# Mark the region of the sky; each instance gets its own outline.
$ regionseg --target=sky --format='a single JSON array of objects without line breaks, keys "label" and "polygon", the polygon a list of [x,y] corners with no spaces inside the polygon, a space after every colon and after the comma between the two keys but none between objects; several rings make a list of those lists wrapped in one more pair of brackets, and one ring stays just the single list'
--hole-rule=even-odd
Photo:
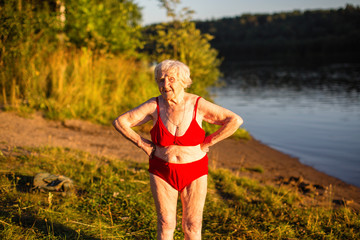
[{"label": "sky", "polygon": [[[245,13],[249,13],[253,14],[258,13],[271,13],[297,10],[324,9],[335,9],[346,6],[346,4],[351,4],[356,6],[360,6],[360,0],[181,0],[181,4],[177,9],[179,10],[184,7],[188,7],[196,12],[193,16],[193,20],[205,20],[218,19],[224,17],[232,17],[239,16]],[[157,23],[170,20],[166,16],[166,11],[159,7],[159,0],[134,0],[141,8],[142,6],[143,25],[149,25],[147,24]]]}]

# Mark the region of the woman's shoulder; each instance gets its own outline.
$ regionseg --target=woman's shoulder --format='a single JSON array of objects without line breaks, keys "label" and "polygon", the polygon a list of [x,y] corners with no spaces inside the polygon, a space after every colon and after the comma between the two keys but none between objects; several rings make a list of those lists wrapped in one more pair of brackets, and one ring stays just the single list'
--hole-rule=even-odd
[{"label": "woman's shoulder", "polygon": [[142,104],[150,104],[151,105],[156,104],[157,100],[158,97],[153,97],[149,99],[145,102]]},{"label": "woman's shoulder", "polygon": [[186,93],[186,97],[188,101],[195,102],[199,99],[199,100],[203,98],[202,97],[195,94],[190,93]]},{"label": "woman's shoulder", "polygon": [[154,108],[155,110],[157,105],[156,97],[152,97],[154,98],[151,98],[141,104],[132,110],[139,109],[141,109],[147,111],[153,112]]},{"label": "woman's shoulder", "polygon": [[194,94],[190,93],[186,93],[188,94],[188,102],[192,102],[190,103],[193,104],[193,105],[197,103],[199,109],[200,105],[201,106],[205,104],[205,105],[209,102],[206,99],[201,96]]}]

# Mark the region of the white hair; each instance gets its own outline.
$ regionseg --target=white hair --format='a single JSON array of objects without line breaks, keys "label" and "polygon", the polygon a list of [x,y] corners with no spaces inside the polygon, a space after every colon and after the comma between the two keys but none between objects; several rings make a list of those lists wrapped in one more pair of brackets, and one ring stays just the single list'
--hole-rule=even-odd
[{"label": "white hair", "polygon": [[180,80],[183,86],[186,88],[191,87],[189,86],[193,83],[190,77],[190,71],[189,67],[185,64],[179,61],[175,60],[164,60],[156,66],[154,71],[155,75],[155,79],[157,82],[162,75],[162,73],[170,73],[175,75],[176,80]]}]

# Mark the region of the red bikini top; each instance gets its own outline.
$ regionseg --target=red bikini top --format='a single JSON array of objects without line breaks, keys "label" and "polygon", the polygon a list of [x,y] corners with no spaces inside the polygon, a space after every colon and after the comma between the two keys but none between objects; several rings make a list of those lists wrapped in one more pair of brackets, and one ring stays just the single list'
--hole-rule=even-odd
[{"label": "red bikini top", "polygon": [[157,121],[153,127],[150,131],[152,142],[157,145],[163,146],[163,147],[172,145],[189,146],[195,146],[204,142],[205,136],[205,132],[199,125],[196,120],[196,115],[198,102],[201,97],[198,97],[195,104],[193,118],[188,129],[186,131],[183,136],[175,136],[169,132],[163,123],[160,116],[159,103],[158,98],[156,98],[157,104],[157,113],[158,117]]}]

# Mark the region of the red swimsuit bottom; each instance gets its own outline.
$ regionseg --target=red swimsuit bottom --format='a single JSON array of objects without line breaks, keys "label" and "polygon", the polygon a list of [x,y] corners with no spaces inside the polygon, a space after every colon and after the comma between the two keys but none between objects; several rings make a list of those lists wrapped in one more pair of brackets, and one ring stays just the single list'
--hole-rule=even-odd
[{"label": "red swimsuit bottom", "polygon": [[202,159],[192,162],[183,164],[171,163],[165,161],[160,158],[153,156],[149,161],[149,172],[163,179],[175,189],[180,192],[193,181],[200,177],[208,174],[208,157],[206,154]]}]

